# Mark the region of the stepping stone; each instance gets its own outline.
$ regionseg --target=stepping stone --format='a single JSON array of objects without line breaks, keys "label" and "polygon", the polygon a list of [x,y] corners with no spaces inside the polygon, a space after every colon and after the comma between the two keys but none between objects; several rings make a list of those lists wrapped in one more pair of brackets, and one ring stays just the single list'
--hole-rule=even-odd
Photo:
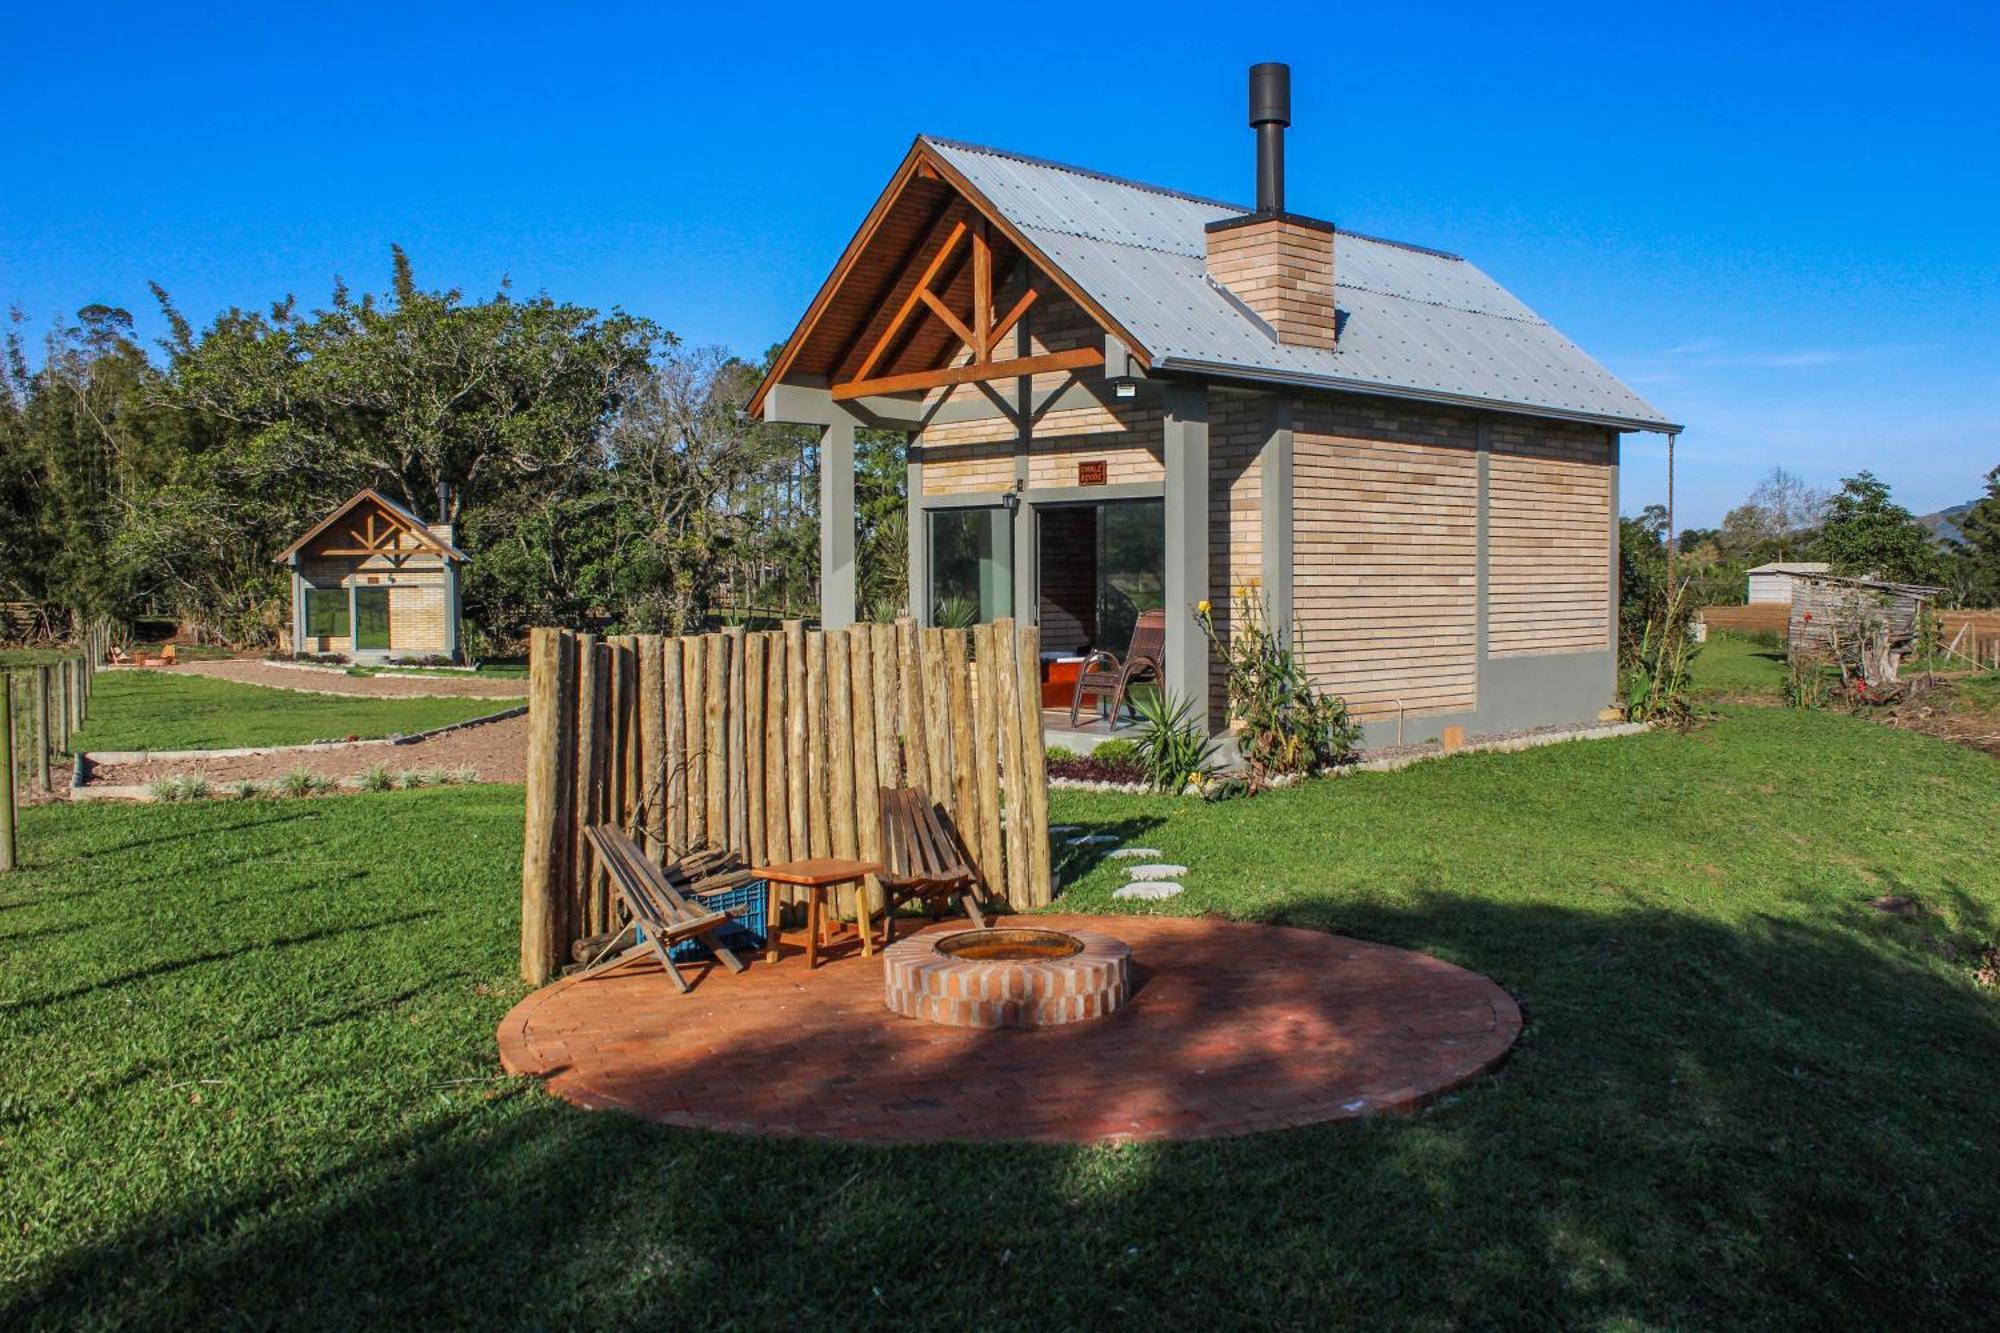
[{"label": "stepping stone", "polygon": [[1183,892],[1183,886],[1177,883],[1167,882],[1148,882],[1143,881],[1130,883],[1114,891],[1112,896],[1116,899],[1131,899],[1158,900],[1170,898]]},{"label": "stepping stone", "polygon": [[1156,858],[1164,854],[1157,848],[1123,847],[1113,851],[1109,855],[1114,859],[1133,859]]},{"label": "stepping stone", "polygon": [[1090,834],[1067,839],[1066,845],[1074,847],[1094,846],[1118,843],[1118,839],[1115,835],[1103,834]]},{"label": "stepping stone", "polygon": [[1134,880],[1150,880],[1177,879],[1187,874],[1187,867],[1182,865],[1166,864],[1148,864],[1130,867],[1128,871],[1129,877]]},{"label": "stepping stone", "polygon": [[1080,831],[1082,826],[1073,824],[1051,825],[1048,832],[1052,835],[1059,835],[1076,833]]}]

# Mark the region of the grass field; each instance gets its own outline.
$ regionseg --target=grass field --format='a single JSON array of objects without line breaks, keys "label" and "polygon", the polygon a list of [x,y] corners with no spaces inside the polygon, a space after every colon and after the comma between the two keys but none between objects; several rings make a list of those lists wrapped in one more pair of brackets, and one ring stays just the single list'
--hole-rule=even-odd
[{"label": "grass field", "polygon": [[76,739],[76,748],[95,751],[195,749],[294,744],[332,738],[370,738],[411,733],[500,711],[519,701],[447,698],[366,699],[282,690],[197,676],[114,670],[99,674],[92,696],[92,718]]},{"label": "grass field", "polygon": [[1712,633],[1701,646],[1693,667],[1696,689],[1700,694],[1752,698],[1777,698],[1782,694],[1786,673],[1786,658],[1783,646],[1760,644],[1745,637],[1724,633]]},{"label": "grass field", "polygon": [[[494,787],[306,801],[24,811],[25,871],[0,883],[0,1326],[360,1326],[422,1322],[517,1327],[1159,1326],[1982,1326],[2000,1297],[1990,1232],[2000,1148],[2000,997],[1975,983],[1976,954],[2000,931],[1991,831],[2000,773],[1990,757],[1846,717],[1754,708],[1696,730],[1443,761],[1222,804],[1057,792],[1053,815],[1141,838],[1191,867],[1187,894],[1161,907],[1307,925],[1418,948],[1491,975],[1522,999],[1530,1027],[1500,1071],[1421,1115],[1205,1143],[1116,1148],[946,1147],[895,1150],[705,1136],[577,1110],[496,1071],[492,1028],[515,999],[520,791]],[[1118,911],[1109,864],[1074,866],[1064,910]],[[1910,894],[1923,911],[1901,918],[1868,906],[1878,893]],[[1117,1073],[1091,1069],[1063,1096]]]}]

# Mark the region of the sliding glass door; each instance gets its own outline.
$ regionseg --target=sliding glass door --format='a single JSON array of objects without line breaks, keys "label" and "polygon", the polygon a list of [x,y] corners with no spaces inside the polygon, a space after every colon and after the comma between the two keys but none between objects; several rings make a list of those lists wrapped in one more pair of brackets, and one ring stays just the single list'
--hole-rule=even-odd
[{"label": "sliding glass door", "polygon": [[939,509],[927,511],[930,579],[928,612],[931,625],[962,626],[1013,615],[1013,569],[1012,516],[1004,506]]},{"label": "sliding glass door", "polygon": [[1164,606],[1165,522],[1162,500],[1134,500],[1045,506],[1038,510],[1037,538],[1039,614],[1044,648],[1067,655],[1102,648],[1122,655],[1127,650],[1139,614]]}]

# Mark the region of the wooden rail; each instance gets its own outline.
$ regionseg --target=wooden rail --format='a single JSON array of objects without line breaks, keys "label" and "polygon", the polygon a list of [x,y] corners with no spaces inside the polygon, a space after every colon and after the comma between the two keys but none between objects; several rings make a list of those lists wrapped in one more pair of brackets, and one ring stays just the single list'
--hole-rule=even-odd
[{"label": "wooden rail", "polygon": [[[610,636],[537,628],[531,636],[530,717],[523,866],[521,972],[529,982],[544,982],[568,963],[574,943],[620,925],[617,903],[580,832],[591,823],[618,822],[661,859],[709,846],[737,852],[755,865],[826,855],[876,857],[880,787],[918,784],[948,810],[990,895],[1020,910],[1047,904],[1052,894],[1037,631],[1005,620],[967,630],[921,629],[909,620],[818,633],[792,621],[779,631],[750,633],[737,629],[690,637]],[[852,912],[852,890],[835,907]]]}]

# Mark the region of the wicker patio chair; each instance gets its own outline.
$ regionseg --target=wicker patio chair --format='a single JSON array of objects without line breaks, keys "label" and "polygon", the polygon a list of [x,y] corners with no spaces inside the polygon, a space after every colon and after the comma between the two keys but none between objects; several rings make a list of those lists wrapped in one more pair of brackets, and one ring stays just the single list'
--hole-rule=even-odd
[{"label": "wicker patio chair", "polygon": [[1162,679],[1166,626],[1165,609],[1155,609],[1141,613],[1136,622],[1128,650],[1123,659],[1105,650],[1094,651],[1087,657],[1078,671],[1070,713],[1070,725],[1077,728],[1081,702],[1085,694],[1112,694],[1109,718],[1114,728],[1131,684],[1148,681],[1157,682]]}]

